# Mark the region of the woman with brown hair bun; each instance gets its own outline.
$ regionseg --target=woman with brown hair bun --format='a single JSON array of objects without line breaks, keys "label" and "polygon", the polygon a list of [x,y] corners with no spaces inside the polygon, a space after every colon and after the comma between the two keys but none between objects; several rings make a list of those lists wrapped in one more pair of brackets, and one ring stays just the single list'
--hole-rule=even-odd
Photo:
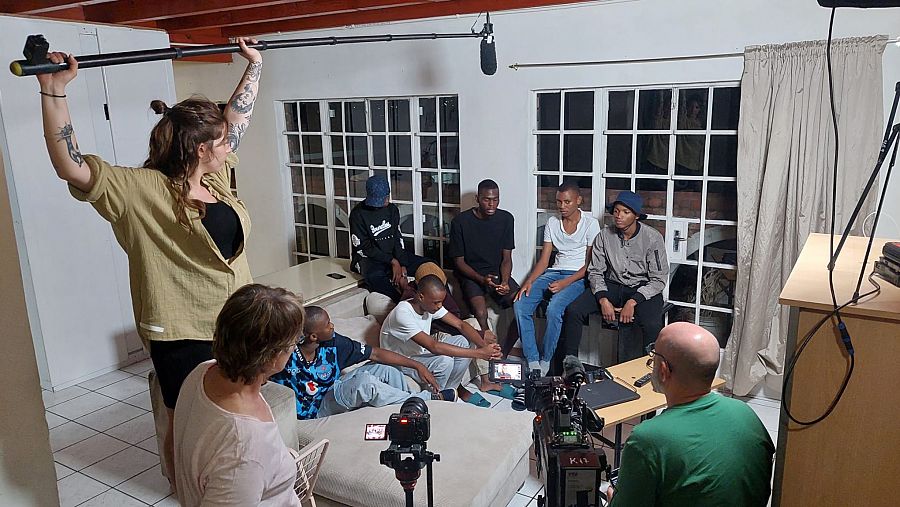
[{"label": "woman with brown hair bun", "polygon": [[142,168],[115,167],[93,155],[80,154],[66,100],[66,85],[77,76],[78,63],[72,55],[49,53],[52,63],[69,62],[69,69],[57,73],[38,75],[46,146],[57,175],[68,183],[70,192],[76,199],[90,203],[103,218],[110,222],[117,240],[127,254],[134,316],[138,332],[150,353],[169,415],[169,431],[165,438],[164,464],[170,472],[173,454],[170,423],[181,383],[197,364],[210,359],[215,315],[233,291],[252,281],[245,253],[250,222],[246,207],[230,193],[230,173],[238,158],[233,154],[249,124],[258,89],[262,65],[261,53],[247,46],[247,38],[238,41],[248,65],[224,112],[206,98],[193,97],[170,108],[161,101],[153,101],[151,108],[162,116],[150,135],[149,157]]},{"label": "woman with brown hair bun", "polygon": [[175,475],[177,479],[179,503],[186,507],[203,505],[264,506],[300,505],[293,488],[298,470],[295,458],[283,442],[269,406],[260,393],[261,387],[271,375],[282,371],[303,336],[305,315],[301,298],[284,289],[251,284],[238,289],[226,302],[217,319],[212,349],[214,358],[197,366],[185,381],[175,410]]}]

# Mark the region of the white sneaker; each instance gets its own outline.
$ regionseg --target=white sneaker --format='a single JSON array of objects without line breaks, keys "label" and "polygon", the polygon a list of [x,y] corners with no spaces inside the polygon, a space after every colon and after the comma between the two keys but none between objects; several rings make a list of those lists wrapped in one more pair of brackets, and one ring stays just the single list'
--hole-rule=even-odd
[{"label": "white sneaker", "polygon": [[549,371],[550,365],[549,361],[543,361],[543,360],[539,362],[539,366],[541,371],[541,376],[546,376]]}]

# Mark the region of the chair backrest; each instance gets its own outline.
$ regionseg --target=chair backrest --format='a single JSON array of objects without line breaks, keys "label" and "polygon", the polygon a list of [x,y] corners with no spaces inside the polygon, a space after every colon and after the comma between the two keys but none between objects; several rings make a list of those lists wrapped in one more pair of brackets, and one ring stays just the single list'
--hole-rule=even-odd
[{"label": "chair backrest", "polygon": [[322,439],[304,447],[296,458],[297,474],[294,489],[302,504],[308,500],[314,506],[313,492],[318,476],[321,464],[323,462],[329,443],[328,439]]}]

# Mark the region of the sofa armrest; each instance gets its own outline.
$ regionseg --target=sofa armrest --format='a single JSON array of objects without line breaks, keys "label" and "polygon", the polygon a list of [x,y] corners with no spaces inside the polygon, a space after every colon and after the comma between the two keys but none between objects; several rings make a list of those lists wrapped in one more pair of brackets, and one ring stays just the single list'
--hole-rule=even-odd
[{"label": "sofa armrest", "polygon": [[270,381],[263,385],[261,390],[261,394],[271,408],[275,420],[285,444],[291,449],[298,450],[299,446],[296,429],[297,416],[295,394],[291,388]]}]

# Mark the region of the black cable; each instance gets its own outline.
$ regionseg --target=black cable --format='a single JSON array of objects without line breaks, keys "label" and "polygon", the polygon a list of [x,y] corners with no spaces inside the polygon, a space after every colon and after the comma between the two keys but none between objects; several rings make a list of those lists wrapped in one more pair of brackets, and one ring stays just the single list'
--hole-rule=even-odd
[{"label": "black cable", "polygon": [[[834,97],[833,76],[831,58],[831,46],[834,20],[836,8],[832,6],[826,48],[826,57],[830,104],[833,130],[834,130],[834,155],[832,177],[831,214],[830,221],[830,255],[829,259],[833,259],[835,250],[834,245],[836,214],[837,181],[838,173],[839,135]],[[840,323],[842,320],[839,311],[834,285],[833,277],[834,271],[834,263],[830,263],[828,271],[829,273],[829,287],[835,316]]]}]

